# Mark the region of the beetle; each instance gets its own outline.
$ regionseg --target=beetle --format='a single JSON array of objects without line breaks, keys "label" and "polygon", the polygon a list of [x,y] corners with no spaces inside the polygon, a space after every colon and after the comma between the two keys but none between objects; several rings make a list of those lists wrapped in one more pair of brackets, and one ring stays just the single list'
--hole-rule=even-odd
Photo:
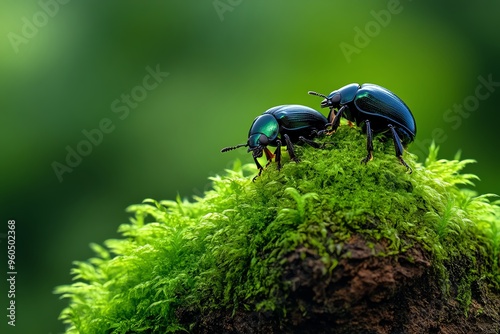
[{"label": "beetle", "polygon": [[328,96],[312,91],[307,92],[312,95],[323,97],[324,99],[321,103],[322,108],[330,107],[330,112],[328,116],[330,130],[324,132],[330,134],[335,132],[340,124],[340,118],[344,117],[350,122],[354,122],[366,132],[367,140],[367,156],[360,162],[365,163],[373,159],[373,144],[372,133],[381,133],[385,136],[392,136],[394,144],[396,156],[410,174],[412,170],[402,157],[403,153],[403,146],[407,145],[413,141],[416,135],[416,123],[414,117],[409,108],[399,97],[387,89],[378,85],[367,83],[360,85],[356,83],[352,83],[332,92]]},{"label": "beetle", "polygon": [[[259,171],[258,175],[254,177],[253,181],[262,174],[263,168],[256,158],[262,157],[264,152],[267,159],[266,167],[269,165],[274,157],[279,171],[281,168],[281,148],[284,142],[291,159],[296,162],[300,161],[296,156],[293,144],[301,144],[305,143],[316,148],[321,146],[312,140],[322,131],[326,131],[328,121],[326,117],[314,109],[300,105],[281,105],[269,109],[259,116],[255,118],[249,130],[247,143],[223,148],[220,152],[225,152],[242,147],[248,147],[248,152],[252,152],[254,161]],[[266,147],[271,146],[276,147],[274,154]]]}]

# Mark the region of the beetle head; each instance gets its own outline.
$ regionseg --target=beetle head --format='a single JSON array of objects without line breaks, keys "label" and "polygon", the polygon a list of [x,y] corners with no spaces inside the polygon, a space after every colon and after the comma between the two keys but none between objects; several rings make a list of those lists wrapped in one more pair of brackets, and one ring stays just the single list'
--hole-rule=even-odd
[{"label": "beetle head", "polygon": [[249,136],[247,146],[249,147],[247,151],[252,153],[253,157],[255,158],[262,157],[263,153],[263,149],[267,146],[269,142],[269,138],[265,135],[261,133],[256,133]]},{"label": "beetle head", "polygon": [[242,147],[248,147],[248,152],[252,152],[254,158],[262,157],[264,148],[269,145],[278,136],[279,130],[279,125],[276,119],[272,115],[268,114],[264,114],[257,117],[252,124],[251,128],[250,128],[248,140],[246,144],[241,144],[234,146],[223,148],[220,152],[225,152],[236,149]]},{"label": "beetle head", "polygon": [[327,96],[313,91],[312,91],[307,92],[311,95],[319,96],[324,98],[324,99],[321,103],[321,108],[325,108],[327,107],[331,109],[340,107],[341,96],[339,91],[334,91]]}]

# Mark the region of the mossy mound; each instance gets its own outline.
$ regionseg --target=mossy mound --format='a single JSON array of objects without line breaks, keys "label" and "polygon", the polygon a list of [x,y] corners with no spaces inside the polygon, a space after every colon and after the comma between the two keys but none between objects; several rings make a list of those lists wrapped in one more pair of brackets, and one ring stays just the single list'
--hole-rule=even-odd
[{"label": "mossy mound", "polygon": [[[223,176],[212,177],[214,188],[195,200],[160,201],[148,200],[127,209],[135,215],[130,223],[119,227],[124,239],[105,241],[105,247],[92,245],[98,256],[85,262],[77,262],[72,272],[77,283],[56,288],[56,292],[71,301],[60,317],[69,325],[67,333],[157,333],[182,331],[205,332],[293,332],[297,327],[303,332],[412,332],[401,322],[414,320],[397,314],[394,305],[404,299],[404,306],[418,314],[419,298],[441,299],[439,319],[443,319],[443,306],[455,303],[453,312],[467,321],[470,317],[481,318],[493,330],[500,328],[500,316],[492,310],[499,305],[500,277],[500,206],[493,195],[477,196],[473,191],[459,188],[471,185],[475,175],[459,173],[471,160],[437,160],[437,148],[432,146],[425,164],[415,163],[415,157],[406,152],[404,157],[414,172],[408,175],[395,156],[392,142],[375,140],[374,160],[365,165],[359,162],[366,154],[366,137],[357,129],[342,125],[334,136],[323,139],[334,143],[321,150],[305,146],[296,148],[301,163],[285,162],[280,172],[273,162],[254,183],[255,166],[237,163]],[[367,315],[375,317],[371,322],[358,318]],[[389,316],[378,305],[392,304],[386,310]],[[423,311],[422,318],[433,319]]]}]

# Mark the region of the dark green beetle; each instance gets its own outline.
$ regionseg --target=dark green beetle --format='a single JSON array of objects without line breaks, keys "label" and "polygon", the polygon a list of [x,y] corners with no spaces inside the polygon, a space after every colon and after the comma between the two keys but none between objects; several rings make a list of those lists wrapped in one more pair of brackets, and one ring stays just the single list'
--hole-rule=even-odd
[{"label": "dark green beetle", "polygon": [[[255,119],[252,124],[249,131],[247,143],[224,148],[220,152],[225,152],[242,147],[248,147],[248,152],[252,152],[253,158],[260,173],[254,179],[261,175],[263,168],[257,159],[265,153],[269,166],[274,156],[279,169],[281,169],[281,147],[284,143],[291,159],[296,162],[300,162],[295,153],[293,144],[299,144],[306,143],[317,148],[321,146],[312,140],[321,132],[324,132],[328,123],[327,118],[317,111],[311,108],[300,105],[281,105],[269,109]],[[274,154],[266,147],[271,146],[276,147]]]},{"label": "dark green beetle", "polygon": [[391,136],[394,143],[396,156],[402,164],[406,167],[408,172],[412,173],[412,170],[402,157],[403,153],[403,145],[407,145],[413,141],[416,135],[416,123],[412,113],[406,104],[397,96],[386,88],[373,84],[362,84],[352,83],[332,92],[327,96],[322,94],[310,91],[309,94],[325,98],[321,103],[321,108],[330,107],[330,112],[328,119],[331,123],[331,129],[325,132],[330,134],[336,131],[340,123],[340,118],[343,117],[350,121],[354,122],[364,130],[366,131],[367,139],[367,155],[362,161],[364,164],[373,159],[373,150],[372,133],[380,133],[386,136]]}]

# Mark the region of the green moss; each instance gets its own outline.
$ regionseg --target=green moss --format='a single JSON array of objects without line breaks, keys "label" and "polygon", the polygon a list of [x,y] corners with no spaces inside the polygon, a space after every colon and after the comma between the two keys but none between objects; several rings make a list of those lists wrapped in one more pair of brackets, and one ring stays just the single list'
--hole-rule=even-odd
[{"label": "green moss", "polygon": [[[473,191],[459,188],[472,185],[475,175],[459,173],[472,160],[437,160],[438,149],[431,145],[429,156],[424,164],[417,163],[413,155],[405,152],[405,158],[414,171],[409,175],[395,157],[392,142],[375,141],[374,160],[365,165],[359,162],[365,155],[365,136],[355,129],[343,125],[335,135],[324,140],[334,142],[322,151],[305,146],[296,148],[301,163],[285,163],[280,173],[272,163],[255,182],[250,181],[257,171],[253,165],[242,165],[238,162],[223,176],[212,177],[213,189],[191,202],[179,198],[175,201],[157,201],[149,199],[128,209],[134,216],[130,223],[119,226],[123,239],[105,241],[105,247],[91,245],[98,256],[85,262],[76,262],[72,273],[76,282],[56,289],[57,293],[70,300],[69,306],[61,313],[61,319],[69,325],[67,333],[107,333],[176,331],[182,329],[177,321],[176,311],[180,306],[185,310],[203,311],[221,308],[252,310],[272,310],[286,314],[284,303],[290,283],[282,279],[282,266],[288,253],[300,246],[315,250],[325,264],[325,275],[334,270],[340,259],[343,244],[354,234],[361,234],[372,245],[383,241],[387,246],[383,253],[373,254],[379,256],[401,253],[418,244],[431,254],[433,268],[441,279],[441,286],[446,294],[453,284],[466,311],[471,297],[471,284],[480,280],[498,289],[500,285],[500,203],[491,195],[477,196]],[[450,277],[459,278],[459,282],[450,282]]]}]

